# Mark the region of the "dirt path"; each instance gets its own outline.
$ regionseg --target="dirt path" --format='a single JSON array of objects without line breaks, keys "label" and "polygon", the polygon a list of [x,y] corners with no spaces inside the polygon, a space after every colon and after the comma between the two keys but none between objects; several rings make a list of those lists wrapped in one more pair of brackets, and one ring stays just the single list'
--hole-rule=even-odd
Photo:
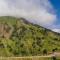
[{"label": "dirt path", "polygon": [[52,57],[56,55],[47,55],[45,56],[32,56],[20,57],[0,57],[1,58],[37,58],[44,57],[42,58],[48,57]]},{"label": "dirt path", "polygon": [[48,55],[42,56],[44,55],[40,56],[32,56],[20,57],[0,57],[0,59],[24,59],[27,58],[25,59],[30,58],[32,59],[37,58],[49,58],[55,56],[60,56],[60,53],[56,53],[56,52],[53,54]]}]

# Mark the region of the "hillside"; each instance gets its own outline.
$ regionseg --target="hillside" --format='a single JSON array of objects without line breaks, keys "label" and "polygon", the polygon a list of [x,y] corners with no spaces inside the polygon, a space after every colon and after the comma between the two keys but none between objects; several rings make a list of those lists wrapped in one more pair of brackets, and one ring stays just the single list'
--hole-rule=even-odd
[{"label": "hillside", "polygon": [[52,31],[50,30],[37,25],[30,23],[23,18],[18,18],[7,16],[2,16],[4,17],[0,17],[0,56],[30,56],[39,55],[46,54],[47,52],[47,54],[53,51],[60,51],[60,34]]}]

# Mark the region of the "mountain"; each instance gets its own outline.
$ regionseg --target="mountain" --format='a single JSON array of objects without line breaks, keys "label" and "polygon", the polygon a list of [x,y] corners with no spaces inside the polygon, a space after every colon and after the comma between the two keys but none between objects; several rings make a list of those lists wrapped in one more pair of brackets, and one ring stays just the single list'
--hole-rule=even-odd
[{"label": "mountain", "polygon": [[48,54],[55,51],[60,51],[60,34],[52,31],[41,26],[39,26],[35,24],[33,24],[29,22],[25,19],[23,18],[19,18],[8,16],[3,16],[1,17],[0,18],[0,56],[33,56],[37,55]]}]

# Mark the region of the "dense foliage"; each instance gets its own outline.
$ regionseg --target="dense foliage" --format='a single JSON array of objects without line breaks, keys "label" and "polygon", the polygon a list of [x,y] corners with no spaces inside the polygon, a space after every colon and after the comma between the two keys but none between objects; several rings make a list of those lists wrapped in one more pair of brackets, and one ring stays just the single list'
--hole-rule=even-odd
[{"label": "dense foliage", "polygon": [[18,18],[6,16],[4,17],[0,17],[0,56],[31,56],[38,55],[47,54],[54,51],[60,51],[60,34],[58,33],[56,33],[52,31],[37,25],[30,23],[23,18]]}]

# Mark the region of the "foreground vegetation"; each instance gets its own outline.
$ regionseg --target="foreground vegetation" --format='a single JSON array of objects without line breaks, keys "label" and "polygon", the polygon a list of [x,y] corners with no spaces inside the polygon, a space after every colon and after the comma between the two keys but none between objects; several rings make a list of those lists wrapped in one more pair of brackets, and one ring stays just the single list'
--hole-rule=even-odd
[{"label": "foreground vegetation", "polygon": [[12,57],[10,56],[19,56],[17,57],[22,56],[35,56],[33,55],[38,56],[48,54],[55,51],[60,51],[60,34],[58,33],[56,33],[50,30],[37,25],[30,23],[23,18],[18,18],[12,17],[6,16],[8,17],[4,16],[6,17],[0,17],[0,56],[10,57],[8,56]]},{"label": "foreground vegetation", "polygon": [[1,58],[0,60],[53,60],[50,58]]},{"label": "foreground vegetation", "polygon": [[58,58],[57,56],[56,59],[53,59],[52,57],[1,57],[0,60],[60,60],[59,56]]}]

